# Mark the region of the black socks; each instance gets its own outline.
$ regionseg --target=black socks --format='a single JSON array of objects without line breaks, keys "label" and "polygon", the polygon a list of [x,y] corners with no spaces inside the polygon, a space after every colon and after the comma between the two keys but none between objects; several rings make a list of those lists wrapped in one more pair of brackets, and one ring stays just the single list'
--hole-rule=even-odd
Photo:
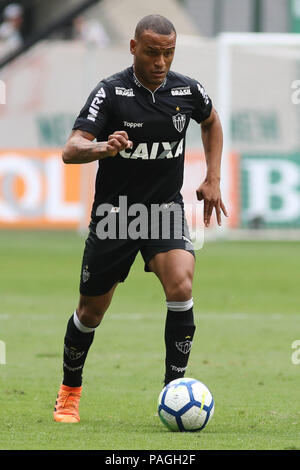
[{"label": "black socks", "polygon": [[95,328],[86,327],[81,324],[75,312],[69,320],[64,340],[64,350],[63,359],[64,357],[63,369],[64,375],[62,384],[73,387],[79,387],[82,383],[82,370],[90,347],[94,338]]},{"label": "black socks", "polygon": [[165,326],[165,334],[166,356],[165,362],[166,370],[164,384],[167,385],[172,380],[183,377],[186,371],[192,344],[195,328],[193,313],[193,299],[183,302],[167,302],[168,309]]},{"label": "black socks", "polygon": [[[168,384],[172,380],[183,377],[187,368],[191,348],[195,330],[193,311],[193,298],[192,300],[181,302],[167,302],[168,309],[165,326],[165,344],[166,348],[165,367],[165,374],[164,385]],[[82,385],[82,372],[89,349],[93,341],[96,328],[85,327],[79,320],[76,313],[69,319],[64,340],[63,385],[74,387],[78,387]]]}]

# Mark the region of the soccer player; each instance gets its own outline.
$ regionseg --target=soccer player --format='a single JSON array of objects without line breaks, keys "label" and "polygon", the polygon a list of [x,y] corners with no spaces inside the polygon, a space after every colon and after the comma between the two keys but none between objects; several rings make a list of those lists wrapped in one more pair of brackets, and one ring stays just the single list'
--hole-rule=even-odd
[{"label": "soccer player", "polygon": [[[89,234],[84,249],[80,282],[80,294],[78,306],[68,322],[64,342],[63,377],[54,410],[54,419],[59,422],[79,422],[79,404],[82,388],[82,373],[85,361],[95,333],[109,305],[119,282],[124,282],[139,250],[145,262],[145,271],[152,272],[157,276],[165,292],[167,312],[165,324],[165,371],[164,384],[185,375],[195,329],[192,290],[195,256],[186,225],[181,189],[183,181],[185,134],[191,118],[201,125],[201,133],[207,164],[207,173],[205,179],[196,191],[198,200],[204,200],[204,224],[208,226],[214,210],[219,225],[223,214],[228,215],[220,195],[220,171],[222,148],[222,128],[217,114],[209,97],[200,83],[195,80],[169,70],[175,53],[176,33],[174,26],[168,19],[159,15],[149,15],[137,23],[134,39],[130,40],[130,51],[133,56],[133,66],[101,81],[91,93],[75,122],[72,132],[64,148],[62,158],[65,163],[80,164],[99,161]],[[129,226],[134,219],[136,204],[148,209],[159,206],[160,210],[158,222],[153,222],[151,214],[143,218],[142,236],[138,237],[130,233]],[[169,231],[166,237],[163,224],[168,215]],[[124,237],[124,222],[128,230]]]}]

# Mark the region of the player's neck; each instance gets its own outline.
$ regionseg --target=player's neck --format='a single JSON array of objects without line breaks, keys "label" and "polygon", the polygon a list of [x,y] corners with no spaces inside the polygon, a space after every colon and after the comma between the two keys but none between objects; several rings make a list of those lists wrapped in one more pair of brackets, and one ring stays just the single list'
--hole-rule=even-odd
[{"label": "player's neck", "polygon": [[133,72],[136,80],[145,88],[153,93],[159,88],[162,86],[165,81],[165,80],[158,84],[154,84],[145,82],[143,78],[136,72],[134,65],[133,66]]}]

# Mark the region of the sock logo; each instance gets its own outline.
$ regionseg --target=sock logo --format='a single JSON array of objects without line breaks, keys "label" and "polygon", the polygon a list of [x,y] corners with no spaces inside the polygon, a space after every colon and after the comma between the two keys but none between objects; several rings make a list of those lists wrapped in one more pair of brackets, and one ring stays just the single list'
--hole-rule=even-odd
[{"label": "sock logo", "polygon": [[185,367],[178,367],[174,365],[171,364],[171,368],[173,372],[174,371],[180,373],[185,372],[187,368],[187,366]]},{"label": "sock logo", "polygon": [[64,346],[64,350],[67,356],[72,360],[76,360],[80,358],[84,355],[85,351],[77,351],[76,348],[72,347],[68,348],[65,344]]},{"label": "sock logo", "polygon": [[82,369],[83,367],[83,365],[81,365],[77,367],[72,367],[68,366],[64,361],[63,366],[64,368],[71,372],[76,372]]},{"label": "sock logo", "polygon": [[[175,345],[178,350],[182,353],[184,354],[188,354],[190,352],[192,345],[192,341],[188,340],[181,342],[175,342]],[[191,337],[186,337],[189,338]]]}]

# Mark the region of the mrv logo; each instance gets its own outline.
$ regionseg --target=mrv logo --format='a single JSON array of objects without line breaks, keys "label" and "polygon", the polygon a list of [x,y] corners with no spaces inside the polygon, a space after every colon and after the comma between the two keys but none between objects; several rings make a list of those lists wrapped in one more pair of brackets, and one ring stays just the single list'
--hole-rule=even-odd
[{"label": "mrv logo", "polygon": [[103,102],[103,99],[107,96],[103,87],[101,87],[96,94],[89,108],[89,113],[87,119],[88,119],[94,122],[98,115],[100,107],[99,105]]},{"label": "mrv logo", "polygon": [[140,159],[155,159],[176,158],[183,155],[184,147],[184,138],[179,141],[167,142],[153,142],[152,144],[142,143],[138,144],[135,149],[125,149],[119,152],[123,158]]}]

